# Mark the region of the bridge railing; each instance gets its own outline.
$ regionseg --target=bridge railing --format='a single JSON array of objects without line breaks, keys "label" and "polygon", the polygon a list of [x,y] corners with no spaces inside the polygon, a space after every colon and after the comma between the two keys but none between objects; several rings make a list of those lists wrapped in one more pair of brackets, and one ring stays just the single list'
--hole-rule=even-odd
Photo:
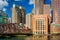
[{"label": "bridge railing", "polygon": [[14,23],[10,23],[8,24],[0,24],[0,33],[31,33],[31,30],[23,28],[24,27],[20,27],[17,23],[13,24]]}]

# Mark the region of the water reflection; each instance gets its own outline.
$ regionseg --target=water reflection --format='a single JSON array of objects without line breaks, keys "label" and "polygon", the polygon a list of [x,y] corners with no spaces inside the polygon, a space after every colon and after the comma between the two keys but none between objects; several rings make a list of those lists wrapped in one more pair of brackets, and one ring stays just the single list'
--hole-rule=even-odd
[{"label": "water reflection", "polygon": [[54,35],[50,37],[50,40],[60,40],[60,35]]},{"label": "water reflection", "polygon": [[48,36],[37,36],[27,37],[27,39],[25,40],[60,40],[60,35],[50,35]]},{"label": "water reflection", "polygon": [[24,36],[12,37],[0,37],[0,40],[60,40],[60,35],[51,35],[49,36]]},{"label": "water reflection", "polygon": [[24,36],[10,36],[12,37],[8,36],[10,37],[5,36],[7,37],[4,36],[2,37],[0,37],[0,40],[25,40],[26,37]]},{"label": "water reflection", "polygon": [[48,40],[52,39],[51,38],[51,36],[46,37],[48,38]]},{"label": "water reflection", "polygon": [[47,36],[33,36],[31,37],[27,37],[26,40],[48,40]]}]

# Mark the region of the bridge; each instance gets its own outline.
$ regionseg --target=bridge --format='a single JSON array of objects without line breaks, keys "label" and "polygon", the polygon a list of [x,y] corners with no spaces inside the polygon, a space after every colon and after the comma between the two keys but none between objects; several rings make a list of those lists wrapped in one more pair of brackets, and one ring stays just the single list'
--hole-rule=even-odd
[{"label": "bridge", "polygon": [[0,24],[0,35],[10,35],[8,36],[13,35],[32,35],[32,33],[31,29],[30,29],[26,27],[22,27],[17,24],[18,23],[12,24],[14,23],[11,23],[7,24]]},{"label": "bridge", "polygon": [[29,36],[33,34],[29,33],[0,33],[1,36],[10,36],[21,35],[25,35]]}]

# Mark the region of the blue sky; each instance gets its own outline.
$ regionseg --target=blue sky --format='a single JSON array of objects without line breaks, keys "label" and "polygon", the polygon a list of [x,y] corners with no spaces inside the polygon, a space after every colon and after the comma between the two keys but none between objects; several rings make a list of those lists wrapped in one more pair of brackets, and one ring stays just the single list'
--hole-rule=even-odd
[{"label": "blue sky", "polygon": [[[13,4],[17,4],[19,6],[23,6],[25,8],[26,12],[26,14],[31,13],[32,9],[34,6],[34,0],[0,0],[0,9],[6,12],[6,15],[7,13],[10,18],[11,16],[11,9],[13,5]],[[51,0],[46,0],[45,3],[47,4],[51,4]]]}]

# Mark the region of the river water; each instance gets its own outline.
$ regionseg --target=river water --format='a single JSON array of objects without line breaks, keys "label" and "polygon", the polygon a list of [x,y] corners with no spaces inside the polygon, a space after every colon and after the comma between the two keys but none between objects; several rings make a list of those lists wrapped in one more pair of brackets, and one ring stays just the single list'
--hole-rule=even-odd
[{"label": "river water", "polygon": [[21,36],[9,37],[0,37],[0,40],[60,40],[60,35],[52,35],[50,36]]}]

